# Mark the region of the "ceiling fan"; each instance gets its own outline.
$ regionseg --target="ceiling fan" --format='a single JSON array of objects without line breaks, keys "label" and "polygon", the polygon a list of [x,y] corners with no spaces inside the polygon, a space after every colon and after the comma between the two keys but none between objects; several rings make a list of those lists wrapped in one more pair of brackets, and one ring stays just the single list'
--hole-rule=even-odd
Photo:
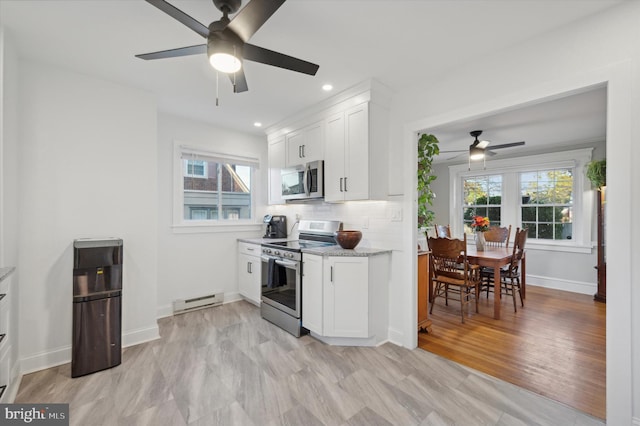
[{"label": "ceiling fan", "polygon": [[163,0],[145,0],[197,33],[208,40],[206,44],[185,47],[143,54],[135,55],[136,57],[147,60],[160,59],[206,53],[212,66],[220,72],[228,73],[233,84],[235,93],[247,91],[248,87],[242,64],[243,60],[253,61],[310,75],[315,75],[319,68],[316,64],[247,43],[253,35],[276,11],[286,0],[252,0],[230,20],[228,15],[236,13],[241,6],[242,0],[213,0],[214,5],[224,14],[221,19],[213,22],[207,27],[167,2]]},{"label": "ceiling fan", "polygon": [[[474,160],[479,160],[483,159],[487,156],[492,156],[497,154],[493,150],[524,145],[525,141],[514,142],[505,144],[495,145],[488,149],[491,141],[485,140],[479,140],[478,137],[484,132],[481,130],[475,130],[470,132],[470,135],[475,138],[473,142],[469,147],[468,151],[469,155],[469,161]],[[461,152],[459,153],[467,152],[467,150],[454,150],[450,151],[440,151],[440,153],[454,153]]]}]

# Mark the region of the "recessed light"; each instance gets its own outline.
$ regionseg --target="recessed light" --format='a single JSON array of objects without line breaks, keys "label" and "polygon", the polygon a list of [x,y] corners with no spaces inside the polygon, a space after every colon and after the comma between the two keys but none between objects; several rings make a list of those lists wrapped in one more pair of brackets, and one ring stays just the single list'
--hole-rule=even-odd
[{"label": "recessed light", "polygon": [[326,91],[331,91],[333,88],[334,87],[330,84],[324,84],[322,87],[323,90]]},{"label": "recessed light", "polygon": [[261,127],[262,125],[262,123],[260,122],[254,122],[254,126],[257,127]]}]

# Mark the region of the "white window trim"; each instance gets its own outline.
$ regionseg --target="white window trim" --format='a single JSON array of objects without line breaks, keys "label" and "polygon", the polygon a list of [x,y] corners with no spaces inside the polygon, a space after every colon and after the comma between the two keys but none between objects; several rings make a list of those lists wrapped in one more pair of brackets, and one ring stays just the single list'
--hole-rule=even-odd
[{"label": "white window trim", "polygon": [[193,233],[258,231],[262,229],[262,223],[256,223],[256,200],[258,196],[255,183],[255,171],[259,166],[254,165],[251,175],[251,189],[252,193],[251,200],[251,219],[227,220],[212,220],[190,221],[184,220],[183,215],[184,198],[183,181],[185,174],[184,166],[185,164],[182,157],[183,152],[197,152],[203,156],[207,154],[212,158],[225,158],[231,160],[246,161],[255,163],[259,165],[259,158],[241,157],[233,154],[215,153],[205,147],[189,146],[180,141],[175,140],[173,144],[173,211],[172,224],[171,228],[174,233]]},{"label": "white window trim", "polygon": [[503,174],[503,189],[501,221],[504,225],[521,223],[521,215],[519,197],[519,173],[531,170],[540,170],[569,167],[574,169],[574,196],[573,205],[574,211],[580,211],[579,215],[574,214],[573,229],[573,239],[569,241],[527,239],[527,247],[534,250],[542,250],[585,253],[590,253],[595,244],[592,240],[592,215],[594,207],[594,193],[585,174],[586,165],[591,161],[593,148],[582,149],[498,160],[488,161],[483,169],[476,168],[468,169],[468,164],[455,165],[449,166],[449,173],[450,195],[449,199],[450,223],[452,235],[463,235],[461,206],[462,198],[462,178],[480,175],[497,174]]}]

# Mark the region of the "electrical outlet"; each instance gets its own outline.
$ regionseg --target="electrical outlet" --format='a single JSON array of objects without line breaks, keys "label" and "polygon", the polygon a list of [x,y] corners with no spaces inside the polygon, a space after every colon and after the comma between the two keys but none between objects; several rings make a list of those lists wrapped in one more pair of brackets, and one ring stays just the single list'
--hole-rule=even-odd
[{"label": "electrical outlet", "polygon": [[296,213],[295,217],[296,221],[300,221],[301,217],[301,214],[297,213]]}]

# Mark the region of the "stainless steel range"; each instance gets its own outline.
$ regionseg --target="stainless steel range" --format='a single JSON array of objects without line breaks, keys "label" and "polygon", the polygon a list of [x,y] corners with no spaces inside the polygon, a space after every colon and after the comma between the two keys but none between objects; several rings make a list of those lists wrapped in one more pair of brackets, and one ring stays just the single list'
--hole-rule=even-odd
[{"label": "stainless steel range", "polygon": [[301,326],[302,286],[302,249],[306,248],[336,245],[334,237],[335,232],[342,228],[342,223],[338,221],[302,220],[299,223],[299,239],[281,242],[268,242],[262,244],[261,313],[262,317],[298,337],[307,331]]}]

